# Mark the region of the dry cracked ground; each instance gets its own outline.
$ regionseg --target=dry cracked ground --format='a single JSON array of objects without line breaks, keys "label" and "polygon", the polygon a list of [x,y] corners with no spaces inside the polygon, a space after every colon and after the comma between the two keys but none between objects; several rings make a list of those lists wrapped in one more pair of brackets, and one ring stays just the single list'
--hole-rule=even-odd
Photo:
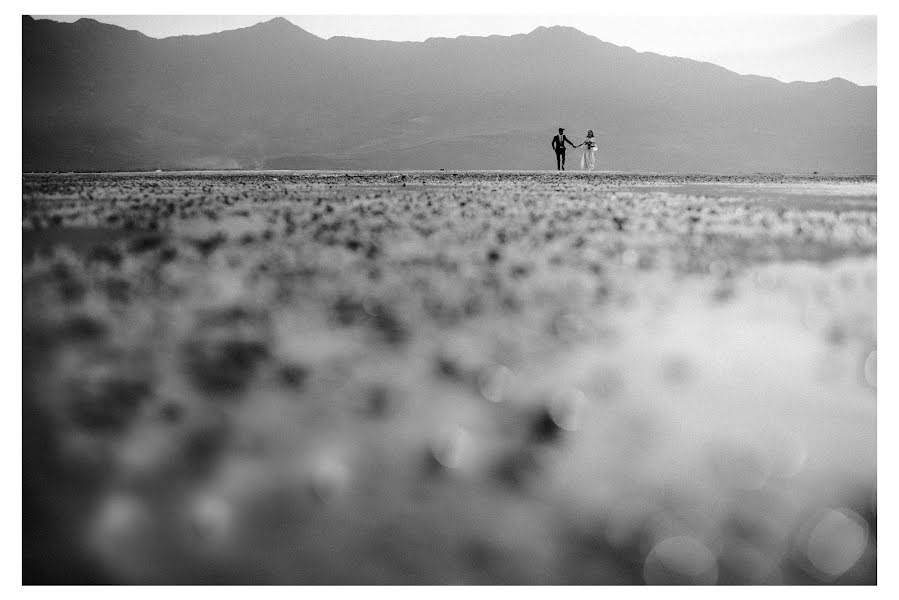
[{"label": "dry cracked ground", "polygon": [[876,182],[873,178],[685,177],[562,173],[350,173],[218,173],[23,175],[23,575],[26,583],[607,584],[656,583],[723,584],[876,583]]}]

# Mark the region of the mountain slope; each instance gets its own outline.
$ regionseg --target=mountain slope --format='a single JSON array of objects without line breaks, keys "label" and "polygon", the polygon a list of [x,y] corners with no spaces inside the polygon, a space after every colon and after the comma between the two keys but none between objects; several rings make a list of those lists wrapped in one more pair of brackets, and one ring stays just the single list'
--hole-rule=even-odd
[{"label": "mountain slope", "polygon": [[555,162],[548,142],[558,126],[565,126],[572,141],[592,127],[600,141],[598,160],[600,169],[713,172],[755,171],[876,173],[876,87],[860,87],[843,80],[786,84],[773,79],[739,75],[708,63],[632,51],[564,27],[540,28],[526,35],[429,39],[424,42],[388,42],[339,37],[322,40],[282,18],[225,33],[157,39],[87,19],[67,24],[23,17],[23,170],[96,170],[174,168],[552,168]]}]

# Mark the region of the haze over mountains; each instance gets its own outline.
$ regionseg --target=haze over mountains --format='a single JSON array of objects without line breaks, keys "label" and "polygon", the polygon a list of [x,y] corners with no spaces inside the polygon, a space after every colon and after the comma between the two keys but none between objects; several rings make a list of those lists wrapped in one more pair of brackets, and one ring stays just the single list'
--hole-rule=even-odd
[{"label": "haze over mountains", "polygon": [[[539,28],[525,35],[431,39],[425,42],[385,42],[343,37],[320,39],[282,18],[217,34],[159,39],[89,19],[64,23],[23,17],[23,170],[130,170],[182,168],[554,169],[550,138],[561,125],[576,144],[591,127],[599,140],[598,169],[607,170],[681,172],[823,172],[876,175],[876,86],[858,86],[842,79],[813,83],[784,83],[767,77],[743,76],[709,63],[636,52],[564,27]],[[573,164],[578,152],[568,152]]]}]

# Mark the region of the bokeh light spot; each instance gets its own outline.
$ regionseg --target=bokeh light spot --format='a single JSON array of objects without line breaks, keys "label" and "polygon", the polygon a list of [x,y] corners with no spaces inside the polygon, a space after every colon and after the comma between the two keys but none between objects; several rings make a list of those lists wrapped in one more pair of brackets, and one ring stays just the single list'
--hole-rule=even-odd
[{"label": "bokeh light spot", "polygon": [[718,578],[718,567],[716,558],[708,548],[698,540],[690,536],[675,536],[659,542],[651,551],[645,560],[643,573],[645,582],[651,585],[714,585]]},{"label": "bokeh light spot", "polygon": [[868,536],[867,527],[862,518],[854,512],[844,509],[827,511],[818,521],[808,538],[806,550],[809,561],[819,571],[829,578],[836,578],[848,571],[859,559],[864,552]]}]

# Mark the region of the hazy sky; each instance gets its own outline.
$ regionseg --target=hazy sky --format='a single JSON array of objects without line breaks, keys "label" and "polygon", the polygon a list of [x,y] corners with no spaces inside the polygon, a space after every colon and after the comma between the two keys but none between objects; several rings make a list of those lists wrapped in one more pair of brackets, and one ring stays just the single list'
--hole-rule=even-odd
[{"label": "hazy sky", "polygon": [[[509,35],[529,32],[538,26],[569,25],[606,41],[644,51],[709,61],[738,72],[770,76],[786,81],[800,80],[813,81],[841,77],[862,85],[876,84],[876,17],[852,15],[666,16],[588,15],[463,16],[459,15],[387,16],[312,15],[286,17],[306,30],[325,39],[337,35],[387,40],[421,41],[431,37],[455,37],[459,35]],[[248,26],[273,17],[269,16],[122,16],[90,16],[98,20],[137,30],[157,38],[186,34],[202,34]],[[47,16],[39,17],[71,22],[85,15]]]}]

